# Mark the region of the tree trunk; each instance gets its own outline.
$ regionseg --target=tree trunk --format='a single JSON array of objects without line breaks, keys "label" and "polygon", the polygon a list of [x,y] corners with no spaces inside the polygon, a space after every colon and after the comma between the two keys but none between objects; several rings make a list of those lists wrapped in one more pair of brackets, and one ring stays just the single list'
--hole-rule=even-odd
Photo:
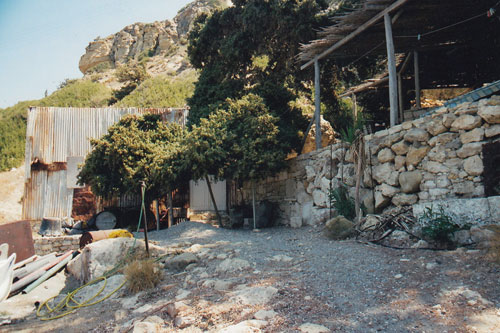
[{"label": "tree trunk", "polygon": [[204,177],[205,178],[211,198],[216,214],[219,226],[222,227],[222,221],[221,216],[218,210],[215,198],[213,193],[208,175]]},{"label": "tree trunk", "polygon": [[168,228],[172,227],[173,223],[173,203],[172,194],[171,190],[169,190],[167,195],[168,211],[168,217],[167,215],[168,223]]}]

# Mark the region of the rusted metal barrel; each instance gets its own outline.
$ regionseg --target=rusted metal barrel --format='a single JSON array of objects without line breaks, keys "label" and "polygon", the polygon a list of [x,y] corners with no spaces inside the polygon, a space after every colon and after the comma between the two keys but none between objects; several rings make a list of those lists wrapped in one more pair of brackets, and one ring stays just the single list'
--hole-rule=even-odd
[{"label": "rusted metal barrel", "polygon": [[86,246],[86,245],[100,240],[107,239],[111,233],[116,230],[98,230],[100,231],[95,231],[85,232],[80,238],[80,249],[81,249]]}]

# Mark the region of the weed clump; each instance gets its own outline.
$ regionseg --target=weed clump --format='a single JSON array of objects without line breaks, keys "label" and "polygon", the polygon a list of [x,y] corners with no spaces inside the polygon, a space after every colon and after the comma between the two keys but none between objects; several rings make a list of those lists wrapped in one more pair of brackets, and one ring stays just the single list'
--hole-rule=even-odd
[{"label": "weed clump", "polygon": [[422,233],[423,237],[429,240],[445,244],[452,244],[453,242],[451,237],[454,232],[464,229],[465,228],[453,222],[452,218],[448,215],[447,215],[442,207],[437,211],[432,208],[434,207],[426,207],[424,212],[420,219],[424,224],[424,226],[422,229]]},{"label": "weed clump", "polygon": [[128,264],[124,271],[125,276],[127,281],[127,287],[130,292],[135,293],[144,290],[150,289],[155,287],[162,280],[163,276],[162,270],[158,263],[151,259],[146,260],[135,260]]},{"label": "weed clump", "polygon": [[355,208],[355,203],[353,199],[349,196],[347,188],[342,185],[337,188],[329,191],[329,198],[332,202],[332,204],[336,210],[339,216],[341,215],[350,220],[353,220],[356,215]]}]

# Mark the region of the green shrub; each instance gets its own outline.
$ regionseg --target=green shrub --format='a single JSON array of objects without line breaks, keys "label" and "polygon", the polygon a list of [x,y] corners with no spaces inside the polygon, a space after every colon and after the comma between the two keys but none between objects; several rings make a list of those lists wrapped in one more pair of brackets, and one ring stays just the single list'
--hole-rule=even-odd
[{"label": "green shrub", "polygon": [[329,199],[332,203],[336,210],[338,214],[343,216],[350,220],[354,219],[356,215],[355,210],[355,203],[353,199],[349,196],[347,188],[343,185],[341,185],[337,188],[329,191]]},{"label": "green shrub", "polygon": [[422,233],[423,237],[433,241],[448,244],[452,243],[451,237],[454,232],[465,228],[453,222],[452,218],[444,212],[443,207],[440,207],[438,211],[435,211],[432,206],[430,207],[426,207],[423,215],[418,219],[425,225],[422,229]]}]

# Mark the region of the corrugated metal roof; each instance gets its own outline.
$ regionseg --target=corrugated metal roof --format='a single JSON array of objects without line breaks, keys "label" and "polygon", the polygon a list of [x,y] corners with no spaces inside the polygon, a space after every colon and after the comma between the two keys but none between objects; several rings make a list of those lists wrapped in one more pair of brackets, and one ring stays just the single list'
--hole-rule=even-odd
[{"label": "corrugated metal roof", "polygon": [[[188,113],[187,109],[160,108],[156,109],[150,108],[69,108],[47,107],[32,107],[28,112],[25,160],[25,187],[23,203],[23,219],[39,220],[45,217],[64,217],[71,216],[73,196],[73,189],[67,189],[67,170],[32,170],[31,164],[36,161],[48,166],[54,163],[66,163],[68,156],[86,156],[91,149],[90,138],[98,138],[107,133],[108,128],[127,114],[160,114],[165,122],[175,122],[185,126]],[[126,206],[137,201],[137,198],[120,198],[120,205]]]}]

